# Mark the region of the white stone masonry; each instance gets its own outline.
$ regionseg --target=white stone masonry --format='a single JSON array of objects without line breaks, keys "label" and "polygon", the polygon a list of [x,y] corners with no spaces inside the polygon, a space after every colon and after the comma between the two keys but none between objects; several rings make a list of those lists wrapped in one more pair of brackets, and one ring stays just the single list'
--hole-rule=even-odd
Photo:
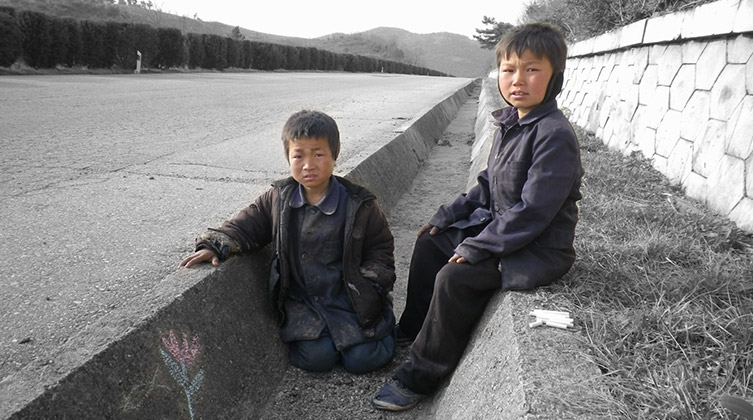
[{"label": "white stone masonry", "polygon": [[606,144],[627,154],[638,151],[651,160],[655,168],[684,188],[688,196],[701,200],[714,211],[732,220],[742,229],[753,232],[753,0],[722,0],[687,11],[640,21],[617,30],[570,46],[563,91],[559,97],[560,106],[569,110],[571,122],[595,133]]}]

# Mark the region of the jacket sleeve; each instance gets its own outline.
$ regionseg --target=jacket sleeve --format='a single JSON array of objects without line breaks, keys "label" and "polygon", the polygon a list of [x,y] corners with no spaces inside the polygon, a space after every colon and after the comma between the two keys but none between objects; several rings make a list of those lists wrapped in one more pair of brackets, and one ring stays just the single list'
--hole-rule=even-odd
[{"label": "jacket sleeve", "polygon": [[[553,130],[534,140],[533,152],[526,179],[522,187],[520,201],[501,213],[496,214],[494,218],[477,236],[466,238],[456,249],[456,253],[462,256],[471,263],[475,263],[491,256],[503,257],[522,248],[537,238],[552,222],[570,195],[574,185],[582,174],[577,141],[571,130]],[[571,236],[574,232],[566,232]]]},{"label": "jacket sleeve", "polygon": [[488,207],[489,203],[489,192],[488,169],[484,169],[477,177],[477,184],[472,187],[468,192],[460,195],[453,201],[442,205],[428,223],[443,230],[457,221],[467,218],[478,208]]},{"label": "jacket sleeve", "polygon": [[275,189],[270,189],[259,197],[256,201],[240,212],[233,218],[226,221],[218,228],[211,228],[196,238],[196,249],[209,248],[223,259],[232,254],[248,252],[258,250],[272,241],[273,234],[272,230],[273,222],[272,215],[275,202],[273,198],[276,194]]},{"label": "jacket sleeve", "polygon": [[394,257],[394,239],[385,216],[375,201],[372,200],[364,204],[363,216],[366,221],[362,251],[360,273],[379,287],[383,295],[392,290],[396,279]]}]

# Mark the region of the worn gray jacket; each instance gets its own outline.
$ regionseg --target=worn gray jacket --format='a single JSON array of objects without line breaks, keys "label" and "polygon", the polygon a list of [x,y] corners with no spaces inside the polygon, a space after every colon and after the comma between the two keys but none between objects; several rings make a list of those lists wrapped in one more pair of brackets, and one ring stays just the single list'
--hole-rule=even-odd
[{"label": "worn gray jacket", "polygon": [[[366,189],[340,177],[335,178],[346,188],[349,199],[347,209],[343,258],[343,279],[364,336],[370,338],[385,334],[374,330],[384,310],[390,310],[391,306],[386,304],[387,295],[393,288],[395,279],[394,258],[394,240],[385,217],[378,205],[375,196]],[[280,313],[284,318],[284,300],[292,280],[292,273],[288,258],[281,257],[289,254],[291,233],[289,229],[292,209],[287,204],[299,185],[293,177],[274,182],[270,190],[264,193],[253,203],[232,219],[225,222],[218,228],[210,229],[196,239],[196,249],[209,248],[222,257],[233,254],[252,252],[271,243],[276,254],[270,271],[270,293]]]}]

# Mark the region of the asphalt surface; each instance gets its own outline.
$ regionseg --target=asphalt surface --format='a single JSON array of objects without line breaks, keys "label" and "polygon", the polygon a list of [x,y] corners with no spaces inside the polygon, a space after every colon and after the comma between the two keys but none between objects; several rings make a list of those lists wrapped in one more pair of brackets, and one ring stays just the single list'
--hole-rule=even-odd
[{"label": "asphalt surface", "polygon": [[[174,272],[181,257],[190,251],[195,234],[231,216],[269,186],[269,181],[288,175],[280,141],[280,129],[290,114],[305,107],[325,111],[336,119],[344,139],[337,169],[352,167],[391,140],[421,112],[469,83],[469,79],[369,74],[251,73],[237,74],[120,75],[112,76],[5,76],[0,79],[0,230],[2,234],[0,276],[0,386],[22,369],[57,365],[56,349],[112,311],[128,312],[128,307],[154,294],[162,279]],[[103,331],[98,339],[104,342],[117,331]]]}]

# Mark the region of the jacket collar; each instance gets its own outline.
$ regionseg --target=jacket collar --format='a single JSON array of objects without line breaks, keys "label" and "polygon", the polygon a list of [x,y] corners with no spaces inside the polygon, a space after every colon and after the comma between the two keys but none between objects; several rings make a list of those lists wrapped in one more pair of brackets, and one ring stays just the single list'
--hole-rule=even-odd
[{"label": "jacket collar", "polygon": [[[347,179],[336,175],[334,177],[345,189],[345,191],[352,200],[359,202],[376,199],[375,195],[365,188],[351,182]],[[280,179],[272,183],[272,186],[278,189],[280,194],[280,197],[287,202],[295,191],[298,185],[292,176],[287,178]]]},{"label": "jacket collar", "polygon": [[521,125],[525,125],[533,123],[558,109],[556,100],[550,100],[540,105],[521,119],[518,118],[517,108],[513,107],[508,107],[496,110],[492,112],[492,115],[496,121],[497,125],[503,126],[509,128],[516,124]]},{"label": "jacket collar", "polygon": [[[321,212],[327,215],[333,215],[337,209],[341,194],[345,193],[340,183],[336,180],[334,176],[331,176],[327,192],[320,202],[315,204],[314,206],[319,208]],[[289,203],[290,206],[294,208],[300,208],[307,204],[302,184],[298,184],[298,188],[292,194]]]}]

